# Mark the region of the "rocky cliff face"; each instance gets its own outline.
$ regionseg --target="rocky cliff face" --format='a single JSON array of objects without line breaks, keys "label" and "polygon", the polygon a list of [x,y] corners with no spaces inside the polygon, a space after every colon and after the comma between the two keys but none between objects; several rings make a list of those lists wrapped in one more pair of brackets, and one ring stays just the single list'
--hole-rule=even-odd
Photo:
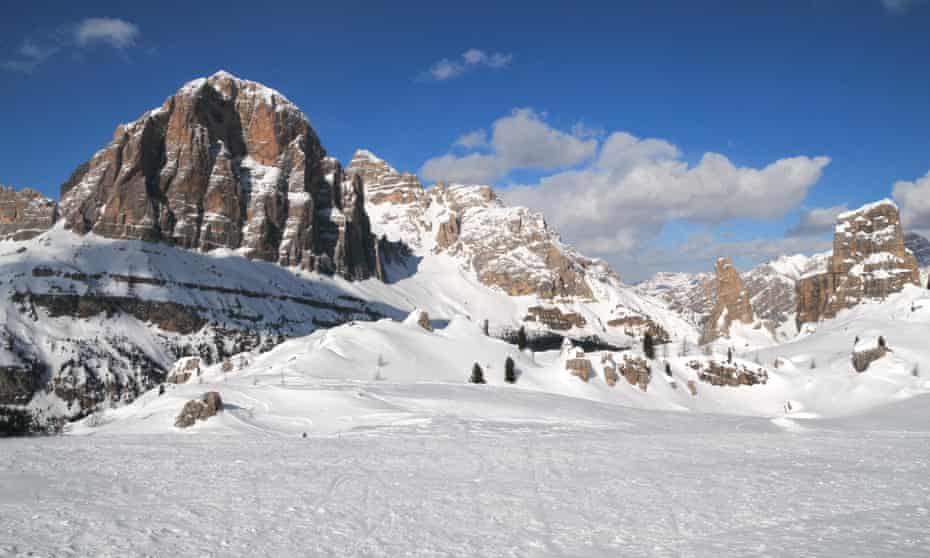
[{"label": "rocky cliff face", "polygon": [[226,248],[237,250],[247,257],[356,278],[366,278],[376,273],[375,242],[364,206],[364,189],[359,181],[348,178],[337,161],[328,157],[303,113],[278,92],[259,84],[220,72],[210,77],[189,82],[160,107],[148,112],[134,122],[117,127],[112,141],[76,170],[62,187],[61,212],[69,228],[79,233],[93,232],[104,237],[168,242],[181,247],[208,250]]},{"label": "rocky cliff face", "polygon": [[[743,285],[749,296],[756,317],[763,320],[775,330],[789,323],[794,328],[794,317],[797,305],[796,298],[796,284],[803,275],[824,271],[829,254],[817,254],[810,256],[798,254],[776,259],[759,265],[741,274]],[[703,327],[714,307],[716,300],[717,281],[714,273],[678,273],[662,272],[637,286],[644,293],[667,301],[670,307],[696,326]]]},{"label": "rocky cliff face", "polygon": [[18,192],[11,188],[0,186],[0,240],[26,240],[34,237],[50,228],[58,218],[57,204],[34,190],[26,188]]},{"label": "rocky cliff face", "polygon": [[369,204],[369,211],[389,238],[402,241],[411,246],[465,257],[484,285],[498,287],[511,296],[534,295],[544,298],[573,297],[590,298],[592,293],[585,278],[586,270],[598,266],[604,273],[608,269],[605,263],[581,256],[563,244],[555,233],[548,228],[542,216],[522,207],[510,207],[501,202],[489,186],[453,184],[439,184],[426,191],[415,175],[398,172],[385,162],[368,151],[357,151],[346,171],[362,179]]},{"label": "rocky cliff face", "polygon": [[744,288],[741,276],[734,266],[730,258],[719,258],[715,266],[716,301],[713,309],[704,325],[700,342],[704,344],[728,335],[732,323],[737,321],[749,324],[755,323],[755,317],[749,294]]},{"label": "rocky cliff face", "polygon": [[797,319],[798,327],[805,323],[833,317],[841,310],[852,307],[867,299],[881,299],[901,290],[907,283],[918,284],[920,279],[917,261],[905,246],[897,205],[886,199],[838,216],[834,235],[833,250],[826,272],[806,277],[799,281],[797,289]]}]

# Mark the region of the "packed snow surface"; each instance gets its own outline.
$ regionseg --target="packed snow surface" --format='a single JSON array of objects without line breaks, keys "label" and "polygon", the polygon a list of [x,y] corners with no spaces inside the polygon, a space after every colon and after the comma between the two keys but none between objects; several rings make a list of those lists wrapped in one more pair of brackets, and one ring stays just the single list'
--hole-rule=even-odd
[{"label": "packed snow surface", "polygon": [[[614,388],[604,383],[599,353],[588,353],[595,375],[588,383],[569,375],[563,366],[574,350],[530,354],[481,333],[480,326],[462,315],[422,329],[415,320],[351,323],[288,341],[265,354],[243,354],[204,370],[188,382],[145,393],[131,405],[109,410],[70,426],[65,436],[0,441],[0,555],[164,556],[927,556],[930,550],[930,384],[917,365],[927,361],[930,330],[930,299],[924,290],[910,287],[882,303],[862,305],[804,331],[795,342],[734,356],[735,365],[765,368],[770,378],[764,386],[715,386],[699,381],[691,364],[726,359],[724,355],[660,348],[658,362],[669,361],[671,377],[656,365],[646,393],[622,379]],[[185,402],[217,390],[226,404],[223,412],[188,429],[174,428],[174,419]],[[850,369],[854,342],[883,335],[892,351],[861,374]],[[512,356],[520,374],[516,386],[503,382],[503,360]],[[488,385],[466,384],[474,360],[482,365]],[[684,386],[695,381],[695,396]]]}]

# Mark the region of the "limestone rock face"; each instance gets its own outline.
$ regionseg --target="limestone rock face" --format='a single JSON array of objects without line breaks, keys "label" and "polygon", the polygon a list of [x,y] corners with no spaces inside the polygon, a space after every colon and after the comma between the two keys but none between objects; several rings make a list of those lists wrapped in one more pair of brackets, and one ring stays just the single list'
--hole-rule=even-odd
[{"label": "limestone rock face", "polygon": [[542,216],[522,207],[510,207],[501,202],[489,186],[440,183],[426,191],[415,175],[399,172],[369,151],[359,150],[347,168],[347,173],[362,177],[369,211],[390,240],[403,242],[409,246],[464,257],[482,283],[500,288],[511,296],[534,295],[549,299],[560,297],[592,298],[593,294],[587,280],[588,276],[614,274],[604,262],[584,257],[562,243],[559,238],[546,224]]},{"label": "limestone rock face", "polygon": [[592,377],[594,373],[590,359],[579,357],[566,360],[566,368],[570,373],[572,375],[586,382]]},{"label": "limestone rock face", "polygon": [[187,402],[180,413],[176,418],[175,422],[175,426],[179,428],[184,428],[192,426],[199,420],[205,420],[216,415],[223,407],[222,399],[218,392],[212,391],[206,393],[201,400],[191,400]]},{"label": "limestone rock face", "polygon": [[714,360],[703,361],[693,360],[686,365],[697,373],[699,380],[717,386],[730,386],[735,387],[744,385],[749,386],[766,383],[768,379],[768,374],[761,366],[751,367],[741,363],[731,363]]},{"label": "limestone rock face", "polygon": [[704,325],[701,340],[702,344],[710,342],[722,336],[728,335],[732,323],[738,321],[748,324],[754,323],[755,318],[749,294],[744,288],[741,276],[734,266],[730,258],[721,258],[717,261],[715,270],[716,290],[716,302],[713,310]]},{"label": "limestone rock face", "polygon": [[920,278],[917,261],[905,246],[897,205],[886,199],[837,216],[832,255],[829,259],[826,272],[802,278],[797,287],[797,322],[799,327],[805,323],[833,317],[841,310],[852,307],[867,299],[882,299],[903,289],[906,284],[919,284]]},{"label": "limestone rock face", "polygon": [[35,237],[53,226],[58,217],[58,211],[56,203],[34,190],[26,188],[18,192],[11,188],[0,186],[0,240],[25,240]]},{"label": "limestone rock face", "polygon": [[148,112],[135,121],[118,127],[110,143],[77,169],[62,187],[61,212],[69,228],[79,233],[93,232],[106,237],[168,242],[182,247],[209,250],[221,247],[235,249],[250,258],[340,274],[350,278],[367,278],[376,272],[375,249],[360,182],[347,179],[336,161],[327,157],[319,139],[302,112],[278,92],[259,84],[222,72],[186,84],[160,107]]}]

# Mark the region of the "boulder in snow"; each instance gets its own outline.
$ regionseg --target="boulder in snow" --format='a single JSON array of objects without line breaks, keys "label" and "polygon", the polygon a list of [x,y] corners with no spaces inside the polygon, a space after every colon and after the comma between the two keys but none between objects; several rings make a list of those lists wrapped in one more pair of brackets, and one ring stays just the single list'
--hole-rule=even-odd
[{"label": "boulder in snow", "polygon": [[176,417],[175,426],[179,428],[184,428],[192,426],[199,420],[205,420],[217,414],[223,407],[222,399],[218,392],[213,391],[205,393],[201,400],[189,400],[182,409],[181,413]]}]

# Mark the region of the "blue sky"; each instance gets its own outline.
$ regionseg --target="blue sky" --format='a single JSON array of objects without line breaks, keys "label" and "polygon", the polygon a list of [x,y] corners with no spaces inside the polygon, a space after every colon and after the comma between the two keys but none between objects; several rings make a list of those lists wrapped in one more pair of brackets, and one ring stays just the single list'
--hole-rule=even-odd
[{"label": "blue sky", "polygon": [[54,2],[6,3],[0,18],[0,184],[34,187],[53,196],[72,170],[108,141],[116,125],[160,104],[184,82],[223,69],[278,89],[304,110],[329,152],[346,162],[357,147],[369,148],[402,170],[420,171],[429,178],[485,178],[502,188],[504,197],[541,209],[567,240],[614,263],[623,277],[635,281],[657,270],[708,270],[713,256],[731,253],[743,267],[784,251],[816,251],[829,246],[828,224],[837,210],[896,194],[911,229],[930,230],[930,92],[930,3],[918,0],[658,1],[650,2],[498,2],[458,4],[435,2],[301,2],[267,5],[202,2]]}]

